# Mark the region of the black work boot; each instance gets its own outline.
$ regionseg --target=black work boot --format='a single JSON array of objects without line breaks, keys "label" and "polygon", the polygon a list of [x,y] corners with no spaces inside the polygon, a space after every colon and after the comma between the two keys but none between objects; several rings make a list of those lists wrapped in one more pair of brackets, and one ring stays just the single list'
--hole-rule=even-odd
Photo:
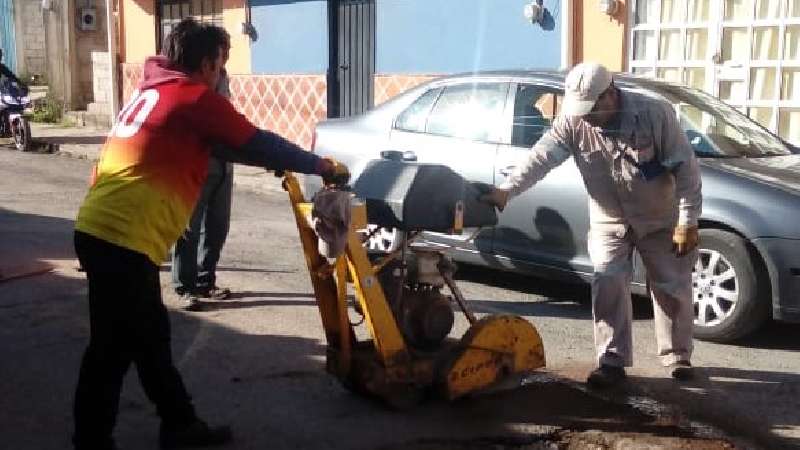
[{"label": "black work boot", "polygon": [[232,432],[229,426],[221,426],[211,427],[202,420],[198,419],[187,425],[172,427],[165,426],[162,422],[160,433],[160,445],[162,449],[173,449],[218,446],[232,441]]},{"label": "black work boot", "polygon": [[600,365],[600,367],[592,371],[587,378],[588,385],[593,388],[602,389],[613,387],[623,381],[626,377],[625,371],[623,367],[619,367],[607,365]]},{"label": "black work boot", "polygon": [[690,362],[686,360],[681,360],[667,366],[666,368],[669,375],[673,378],[679,381],[686,381],[690,380],[694,377],[694,373],[693,368]]}]

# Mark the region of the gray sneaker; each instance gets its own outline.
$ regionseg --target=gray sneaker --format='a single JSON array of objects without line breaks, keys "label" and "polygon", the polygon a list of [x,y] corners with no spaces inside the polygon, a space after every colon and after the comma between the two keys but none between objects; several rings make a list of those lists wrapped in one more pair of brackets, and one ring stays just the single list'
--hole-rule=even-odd
[{"label": "gray sneaker", "polygon": [[188,311],[200,311],[203,309],[202,304],[196,294],[188,292],[183,292],[185,293],[179,294],[179,302],[181,306],[181,309]]},{"label": "gray sneaker", "polygon": [[222,300],[226,299],[230,296],[231,292],[230,288],[220,287],[215,285],[207,288],[199,288],[195,290],[195,294],[199,297],[206,298],[214,300]]}]

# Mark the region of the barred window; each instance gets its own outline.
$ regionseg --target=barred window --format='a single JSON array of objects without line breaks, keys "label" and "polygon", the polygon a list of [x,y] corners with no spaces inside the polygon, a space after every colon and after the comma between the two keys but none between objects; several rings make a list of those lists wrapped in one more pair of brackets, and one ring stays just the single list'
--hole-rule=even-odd
[{"label": "barred window", "polygon": [[180,21],[187,17],[193,17],[198,21],[223,26],[222,0],[159,0],[160,25],[159,49],[163,40]]}]

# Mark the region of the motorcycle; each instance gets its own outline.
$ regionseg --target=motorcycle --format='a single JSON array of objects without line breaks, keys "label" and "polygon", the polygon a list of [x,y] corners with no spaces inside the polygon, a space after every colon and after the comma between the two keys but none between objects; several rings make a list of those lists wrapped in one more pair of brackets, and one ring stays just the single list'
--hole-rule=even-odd
[{"label": "motorcycle", "polygon": [[31,106],[31,103],[27,87],[21,86],[16,82],[5,79],[0,84],[0,137],[7,138],[12,137],[17,150],[26,151],[30,150],[32,144],[30,126],[28,120],[23,114],[25,109]]}]

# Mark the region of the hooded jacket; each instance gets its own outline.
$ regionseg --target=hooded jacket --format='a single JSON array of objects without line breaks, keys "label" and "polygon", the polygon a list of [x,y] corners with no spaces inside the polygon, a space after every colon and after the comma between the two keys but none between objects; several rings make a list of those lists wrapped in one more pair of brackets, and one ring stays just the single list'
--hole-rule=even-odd
[{"label": "hooded jacket", "polygon": [[230,159],[271,168],[284,168],[306,173],[317,173],[319,158],[272,133],[258,130],[225,99],[205,85],[170,67],[165,57],[149,57],[144,66],[143,81],[122,110],[104,145],[92,176],[89,190],[76,218],[76,230],[125,248],[145,254],[157,265],[164,260],[170,247],[185,229],[206,178],[211,145],[218,143],[229,149]]}]

